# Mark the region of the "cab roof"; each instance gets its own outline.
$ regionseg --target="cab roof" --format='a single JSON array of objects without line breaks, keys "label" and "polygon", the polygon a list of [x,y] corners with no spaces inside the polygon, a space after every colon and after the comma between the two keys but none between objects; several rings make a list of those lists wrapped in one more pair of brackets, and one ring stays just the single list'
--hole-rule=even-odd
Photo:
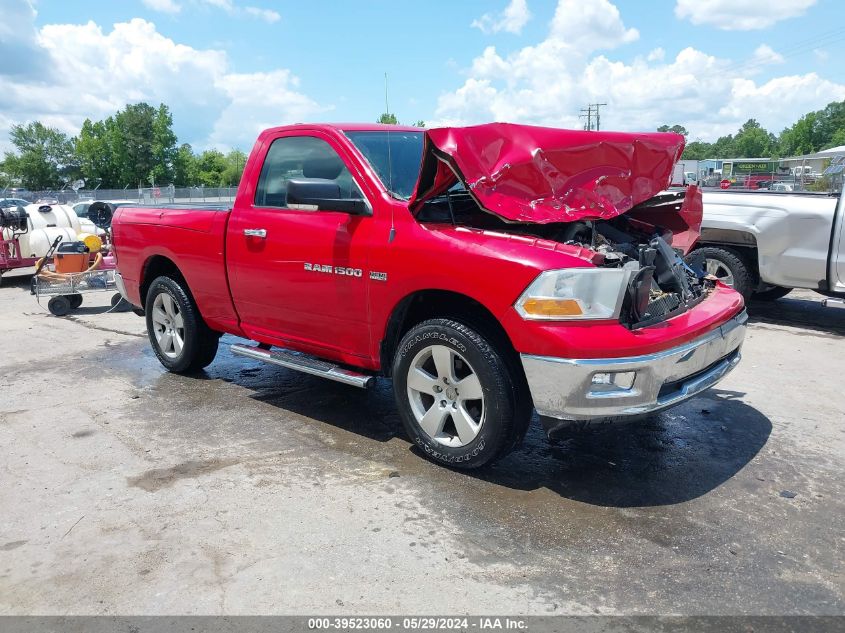
[{"label": "cab roof", "polygon": [[377,123],[297,123],[295,124],[275,127],[264,131],[266,132],[277,132],[300,129],[303,130],[318,130],[342,132],[353,131],[374,131],[409,132],[423,132],[425,128],[410,126],[381,124]]}]

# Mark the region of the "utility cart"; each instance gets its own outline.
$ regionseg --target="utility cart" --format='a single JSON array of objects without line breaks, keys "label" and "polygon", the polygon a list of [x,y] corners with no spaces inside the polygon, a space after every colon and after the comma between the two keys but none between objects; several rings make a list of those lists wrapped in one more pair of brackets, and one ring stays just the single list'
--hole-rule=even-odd
[{"label": "utility cart", "polygon": [[47,256],[39,261],[32,283],[32,290],[40,306],[42,297],[48,297],[47,308],[54,316],[63,316],[76,309],[82,304],[84,294],[99,292],[114,292],[111,301],[112,308],[116,307],[121,300],[121,295],[116,291],[114,258],[109,254],[103,255],[103,244],[99,237],[82,234],[80,240],[72,242],[54,242]]},{"label": "utility cart", "polygon": [[115,271],[98,269],[86,272],[63,274],[50,271],[44,271],[35,277],[33,283],[33,291],[40,306],[43,298],[47,298],[47,308],[52,315],[63,316],[80,307],[83,302],[83,295],[91,293],[104,292],[113,292],[111,303],[112,308],[116,307],[122,298],[117,289],[115,282]]}]

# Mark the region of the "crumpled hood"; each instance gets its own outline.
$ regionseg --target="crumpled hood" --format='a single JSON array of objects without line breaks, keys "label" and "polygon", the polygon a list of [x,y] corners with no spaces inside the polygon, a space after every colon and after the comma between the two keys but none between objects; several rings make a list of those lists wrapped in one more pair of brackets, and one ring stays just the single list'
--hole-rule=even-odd
[{"label": "crumpled hood", "polygon": [[426,129],[420,178],[409,202],[411,213],[416,213],[426,200],[441,194],[460,180],[482,208],[509,222],[547,223],[594,219],[609,219],[625,212],[669,187],[673,168],[684,148],[684,137],[670,133],[629,133],[580,131],[501,123],[493,123],[469,127]]}]

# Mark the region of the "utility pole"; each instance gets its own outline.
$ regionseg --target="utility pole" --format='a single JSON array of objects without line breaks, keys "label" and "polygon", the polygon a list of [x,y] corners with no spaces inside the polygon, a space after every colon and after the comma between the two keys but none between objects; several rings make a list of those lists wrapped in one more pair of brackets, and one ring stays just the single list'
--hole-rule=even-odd
[{"label": "utility pole", "polygon": [[600,131],[600,107],[605,105],[606,107],[607,103],[594,103],[596,104],[591,104],[595,107],[596,115],[596,131]]},{"label": "utility pole", "polygon": [[593,115],[595,115],[595,130],[600,131],[600,107],[608,105],[605,103],[594,103],[589,105],[585,108],[581,108],[579,118],[584,118],[587,120],[583,129],[588,131],[593,130]]},{"label": "utility pole", "polygon": [[585,118],[586,122],[583,130],[588,131],[592,129],[592,103],[586,108],[582,108],[580,111],[583,113],[579,115],[579,118]]}]

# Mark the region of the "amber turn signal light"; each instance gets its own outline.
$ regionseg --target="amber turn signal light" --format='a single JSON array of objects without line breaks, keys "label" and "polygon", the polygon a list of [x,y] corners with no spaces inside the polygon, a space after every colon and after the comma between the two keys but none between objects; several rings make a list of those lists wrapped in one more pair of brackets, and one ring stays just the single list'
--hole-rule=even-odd
[{"label": "amber turn signal light", "polygon": [[582,315],[583,311],[578,301],[574,299],[532,298],[528,298],[523,302],[522,307],[526,314],[533,316],[552,317],[565,317]]}]

